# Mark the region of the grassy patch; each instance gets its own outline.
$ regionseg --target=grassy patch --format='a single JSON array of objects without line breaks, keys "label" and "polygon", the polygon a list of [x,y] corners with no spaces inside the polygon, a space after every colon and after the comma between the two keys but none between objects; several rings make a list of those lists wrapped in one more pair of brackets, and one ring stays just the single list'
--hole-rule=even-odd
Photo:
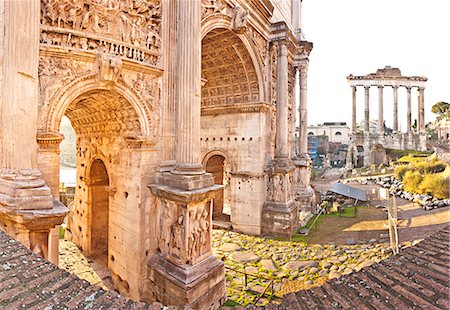
[{"label": "grassy patch", "polygon": [[232,307],[239,306],[241,305],[237,302],[233,300],[228,299],[222,306],[227,307],[225,306]]},{"label": "grassy patch", "polygon": [[323,215],[326,217],[345,217],[352,218],[356,217],[356,207],[350,206],[347,206],[343,207],[343,212],[336,212],[329,214]]},{"label": "grassy patch", "polygon": [[[291,241],[308,243],[309,237],[313,229],[318,229],[324,219],[328,217],[333,218],[338,218],[342,217],[351,218],[355,218],[356,216],[357,208],[362,208],[366,206],[359,206],[355,207],[351,206],[344,206],[343,212],[336,212],[328,214],[321,214],[315,222],[316,216],[314,216],[309,220],[305,226],[300,228],[291,238]],[[299,233],[301,231],[306,229],[309,230],[313,224],[314,226],[306,236]]]},{"label": "grassy patch", "polygon": [[390,149],[386,149],[386,152],[388,156],[394,160],[396,160],[400,159],[404,157],[413,158],[417,158],[417,159],[429,156],[432,153],[428,152],[424,152],[415,150],[404,150]]}]

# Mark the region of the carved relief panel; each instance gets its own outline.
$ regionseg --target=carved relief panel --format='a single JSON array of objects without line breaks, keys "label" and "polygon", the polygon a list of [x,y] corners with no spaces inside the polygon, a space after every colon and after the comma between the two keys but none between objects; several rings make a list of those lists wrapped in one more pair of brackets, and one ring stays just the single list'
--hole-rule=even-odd
[{"label": "carved relief panel", "polygon": [[211,254],[211,201],[190,205],[188,209],[185,205],[180,204],[164,199],[162,205],[162,215],[159,242],[159,249],[163,256],[176,264],[194,264]]},{"label": "carved relief panel", "polygon": [[160,0],[147,1],[141,0],[41,0],[41,44],[58,46],[89,51],[100,50],[131,59],[155,65],[158,63],[161,45],[160,33],[161,29],[161,5]]},{"label": "carved relief panel", "polygon": [[286,174],[268,174],[266,184],[266,201],[270,202],[274,202],[285,203],[291,201],[293,198],[293,189],[292,185],[294,180],[294,177],[292,173]]}]

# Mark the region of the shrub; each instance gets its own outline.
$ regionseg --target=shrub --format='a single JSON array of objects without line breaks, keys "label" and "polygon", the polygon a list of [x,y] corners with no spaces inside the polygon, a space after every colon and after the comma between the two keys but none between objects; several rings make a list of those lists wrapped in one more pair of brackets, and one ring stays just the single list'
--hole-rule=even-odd
[{"label": "shrub", "polygon": [[394,173],[395,178],[402,180],[403,180],[404,175],[410,168],[406,165],[402,165],[397,167],[396,166]]},{"label": "shrub", "polygon": [[419,189],[422,193],[426,193],[436,198],[442,199],[449,198],[449,192],[450,190],[449,185],[450,179],[446,178],[442,175],[438,174],[428,174],[423,177],[423,180],[419,186]]},{"label": "shrub", "polygon": [[408,170],[405,174],[403,178],[404,189],[408,192],[414,192],[420,194],[421,194],[419,186],[423,179],[422,175],[419,171],[415,170],[415,171]]}]

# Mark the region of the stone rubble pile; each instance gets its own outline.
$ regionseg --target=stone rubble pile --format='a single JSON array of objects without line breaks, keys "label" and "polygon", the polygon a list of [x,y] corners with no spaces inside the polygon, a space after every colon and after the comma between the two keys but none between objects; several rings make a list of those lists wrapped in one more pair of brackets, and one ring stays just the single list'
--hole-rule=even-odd
[{"label": "stone rubble pile", "polygon": [[415,202],[420,204],[424,210],[430,210],[448,206],[450,206],[450,199],[441,199],[435,198],[431,195],[423,194],[422,195],[408,192],[403,189],[403,185],[402,181],[397,179],[393,176],[388,177],[370,177],[356,180],[359,183],[365,185],[378,185],[389,190],[390,195],[394,195],[409,201]]}]

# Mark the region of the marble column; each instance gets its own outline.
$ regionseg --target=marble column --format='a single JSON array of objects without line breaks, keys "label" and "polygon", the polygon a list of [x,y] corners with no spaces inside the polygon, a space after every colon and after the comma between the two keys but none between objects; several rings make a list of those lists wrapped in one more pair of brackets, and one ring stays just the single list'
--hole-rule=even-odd
[{"label": "marble column", "polygon": [[425,88],[423,87],[419,87],[420,98],[419,107],[419,116],[420,122],[419,131],[424,131],[425,129],[425,115],[424,98],[424,94]]},{"label": "marble column", "polygon": [[299,154],[303,154],[304,156],[308,157],[308,150],[307,145],[308,141],[307,128],[308,124],[307,119],[307,76],[309,61],[304,59],[300,65],[299,87],[300,89],[299,112],[300,127],[299,138],[299,145],[300,147]]},{"label": "marble column", "polygon": [[356,96],[356,90],[357,92],[356,86],[352,86],[352,134],[355,134],[356,132],[356,119],[357,115]]},{"label": "marble column", "polygon": [[169,172],[161,172],[157,184],[148,185],[157,201],[156,206],[160,224],[157,233],[158,250],[148,260],[148,281],[145,286],[149,289],[143,294],[145,301],[158,301],[164,304],[193,309],[216,309],[226,300],[224,264],[212,255],[212,201],[222,186],[214,184],[214,177],[209,173],[205,173],[200,158],[201,77],[201,1],[176,0],[170,3],[177,7],[177,27],[174,38],[176,49],[169,60],[175,63],[176,75],[174,89],[176,121],[175,169]]},{"label": "marble column", "polygon": [[365,116],[364,129],[365,133],[369,133],[370,129],[370,105],[369,96],[370,86],[364,86],[365,94],[365,109],[364,118]]},{"label": "marble column", "polygon": [[398,124],[398,86],[393,86],[393,93],[394,97],[393,108],[393,129],[394,133],[397,133],[399,131]]},{"label": "marble column", "polygon": [[411,94],[411,87],[407,87],[406,90],[407,88],[407,132],[409,136],[411,134],[412,118],[412,113]]},{"label": "marble column", "polygon": [[177,60],[178,68],[176,85],[177,107],[176,146],[175,159],[176,161],[174,173],[185,174],[200,174],[204,173],[200,157],[200,130],[201,126],[200,122],[201,110],[201,1],[178,1],[179,16],[176,43],[177,41]]},{"label": "marble column", "polygon": [[61,224],[68,210],[65,206],[53,199],[50,188],[46,185],[37,164],[37,145],[38,77],[40,22],[40,1],[34,0],[22,1],[0,1],[0,52],[1,58],[0,65],[0,205],[0,222],[7,233],[30,248],[36,253],[45,258],[49,258],[48,243],[50,229]]},{"label": "marble column", "polygon": [[288,158],[289,154],[288,143],[288,129],[289,127],[288,120],[288,52],[286,42],[281,41],[278,48],[277,89],[276,123],[276,141],[275,158]]},{"label": "marble column", "polygon": [[421,122],[422,120],[421,115],[421,111],[422,95],[423,93],[421,88],[419,86],[417,89],[417,124],[416,131],[418,134],[421,130],[422,126]]},{"label": "marble column", "polygon": [[384,132],[384,115],[383,110],[384,106],[383,101],[383,91],[384,87],[382,86],[378,86],[379,94],[379,98],[378,117],[378,132],[381,134],[385,133]]}]

